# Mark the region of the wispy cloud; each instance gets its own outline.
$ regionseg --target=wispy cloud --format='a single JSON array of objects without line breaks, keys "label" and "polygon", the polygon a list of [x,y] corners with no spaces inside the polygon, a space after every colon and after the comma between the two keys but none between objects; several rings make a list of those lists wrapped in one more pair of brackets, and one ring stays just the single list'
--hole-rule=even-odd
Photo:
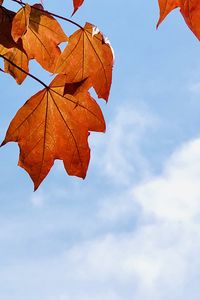
[{"label": "wispy cloud", "polygon": [[[135,227],[128,233],[111,233],[90,241],[84,242],[67,251],[65,256],[66,264],[73,274],[67,271],[67,278],[80,286],[87,284],[96,288],[100,286],[106,290],[108,285],[113,292],[117,292],[119,299],[131,300],[130,295],[137,299],[174,299],[174,294],[177,299],[184,299],[184,294],[190,294],[193,299],[198,299],[194,290],[196,278],[200,264],[199,254],[200,248],[200,224],[199,220],[200,208],[200,194],[199,190],[200,174],[200,140],[198,139],[187,143],[173,154],[167,162],[161,175],[140,184],[133,189],[131,198],[132,204],[137,203],[140,207],[140,226]],[[111,200],[114,212],[119,203]],[[86,299],[92,299],[92,288],[91,293]],[[121,210],[122,218],[126,212]],[[120,221],[120,214],[118,210],[118,218]],[[121,198],[125,200],[122,193]]]},{"label": "wispy cloud", "polygon": [[200,177],[200,140],[196,139],[186,144],[180,149],[172,155],[164,168],[162,176],[154,178],[144,184],[139,185],[138,187],[133,189],[133,196],[142,206],[145,211],[159,218],[178,222],[181,221],[192,221],[200,212],[200,191],[199,187]]},{"label": "wispy cloud", "polygon": [[94,164],[104,176],[121,185],[129,185],[132,177],[139,178],[142,172],[142,176],[147,175],[149,171],[148,161],[142,153],[141,144],[143,138],[151,128],[154,128],[158,121],[155,117],[151,116],[145,109],[139,109],[133,105],[129,104],[129,105],[120,106],[116,112],[113,120],[108,124],[106,136],[103,143],[100,139],[93,137],[92,140],[92,146],[95,149],[93,155]]},{"label": "wispy cloud", "polygon": [[[200,247],[200,194],[199,190],[200,174],[200,138],[186,143],[174,152],[165,164],[160,175],[150,177],[141,182],[134,187],[130,184],[126,191],[122,190],[115,202],[115,196],[107,198],[108,205],[103,204],[103,208],[99,207],[97,213],[96,226],[107,219],[113,224],[113,228],[109,227],[103,232],[97,232],[94,237],[86,237],[67,248],[62,247],[62,251],[53,255],[49,255],[46,259],[27,262],[20,261],[17,265],[7,265],[6,270],[3,266],[0,273],[1,283],[8,279],[8,275],[12,274],[13,289],[16,295],[20,295],[17,285],[23,286],[26,293],[32,292],[31,300],[42,294],[45,300],[54,299],[97,300],[101,299],[105,300],[155,300],[188,299],[188,294],[192,300],[198,300],[199,290],[197,282],[199,277],[200,261],[199,255]],[[125,218],[134,218],[137,214],[136,224],[131,225],[130,230],[115,230],[116,219],[120,226]],[[44,290],[44,281],[48,285],[48,289]],[[134,207],[139,208],[135,211]]]}]

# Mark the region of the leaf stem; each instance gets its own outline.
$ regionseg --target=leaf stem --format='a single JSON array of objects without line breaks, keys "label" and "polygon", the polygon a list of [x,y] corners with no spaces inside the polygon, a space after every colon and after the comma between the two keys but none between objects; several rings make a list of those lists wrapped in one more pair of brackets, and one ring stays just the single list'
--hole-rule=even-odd
[{"label": "leaf stem", "polygon": [[[62,16],[46,10],[43,10],[37,7],[35,7],[33,8],[42,12],[44,12],[48,14],[63,20],[68,22],[80,28],[81,29],[83,29],[83,27],[79,24],[74,21],[71,20]],[[12,1],[22,5],[26,5],[26,3],[22,2],[24,1],[16,0],[10,0]]]},{"label": "leaf stem", "polygon": [[8,62],[19,70],[24,73],[28,76],[30,77],[42,85],[46,88],[48,89],[49,88],[45,83],[35,76],[28,72],[23,69],[17,65],[13,62],[3,55],[0,55],[0,57],[7,61]]}]

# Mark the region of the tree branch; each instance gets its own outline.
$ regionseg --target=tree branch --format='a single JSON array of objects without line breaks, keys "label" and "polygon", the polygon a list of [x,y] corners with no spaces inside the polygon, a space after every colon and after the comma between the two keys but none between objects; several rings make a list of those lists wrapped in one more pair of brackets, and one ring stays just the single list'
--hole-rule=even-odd
[{"label": "tree branch", "polygon": [[[46,10],[43,10],[37,7],[35,7],[33,8],[42,12],[44,12],[48,14],[63,20],[68,22],[80,28],[81,29],[83,29],[83,27],[77,23],[69,19],[62,16]],[[22,2],[24,1],[16,0],[10,0],[12,1],[22,5],[26,5],[26,3]]]},{"label": "tree branch", "polygon": [[46,88],[48,88],[48,86],[42,81],[35,76],[28,72],[23,69],[14,63],[6,57],[4,55],[0,55],[0,57],[7,61],[8,62],[22,72],[36,81],[42,85]]}]

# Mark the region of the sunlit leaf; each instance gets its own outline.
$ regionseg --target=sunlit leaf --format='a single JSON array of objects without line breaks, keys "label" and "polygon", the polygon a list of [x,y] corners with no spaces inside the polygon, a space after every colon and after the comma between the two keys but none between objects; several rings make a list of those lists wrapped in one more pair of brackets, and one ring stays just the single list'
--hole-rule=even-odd
[{"label": "sunlit leaf", "polygon": [[61,52],[58,46],[61,43],[67,41],[67,37],[59,24],[55,18],[38,8],[38,6],[34,6],[30,7],[27,3],[27,5],[21,9],[15,16],[13,21],[12,34],[13,40],[18,41],[20,37],[22,40],[23,47],[25,50],[29,59],[36,59],[41,66],[47,70],[51,72],[54,70],[56,62],[61,53]]},{"label": "sunlit leaf", "polygon": [[110,88],[112,80],[113,56],[112,48],[107,40],[97,28],[90,23],[86,23],[85,27],[77,31],[69,37],[69,41],[67,46],[62,54],[58,60],[55,72],[60,73],[67,74],[71,81],[80,81],[87,77],[91,80],[92,85],[94,88],[99,98],[103,98],[107,100],[109,96]]},{"label": "sunlit leaf", "polygon": [[89,134],[89,130],[101,131],[105,131],[105,123],[100,109],[96,103],[85,89],[88,87],[87,79],[80,83],[76,83],[76,87],[66,84],[66,78],[58,76],[51,85],[31,97],[17,113],[10,125],[5,138],[3,145],[11,141],[18,142],[20,149],[19,165],[27,171],[31,177],[34,183],[34,187],[36,190],[50,170],[53,164],[55,159],[59,159],[63,160],[65,168],[69,175],[75,175],[84,178],[86,175],[90,156],[90,152],[87,139]]}]

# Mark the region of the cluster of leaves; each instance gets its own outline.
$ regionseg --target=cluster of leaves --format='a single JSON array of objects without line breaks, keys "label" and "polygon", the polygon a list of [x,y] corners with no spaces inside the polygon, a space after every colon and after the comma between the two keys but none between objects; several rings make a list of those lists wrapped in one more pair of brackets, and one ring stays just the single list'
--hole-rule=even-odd
[{"label": "cluster of leaves", "polygon": [[[10,0],[20,4],[20,9],[16,12],[10,11],[2,5],[4,1],[0,0],[0,56],[4,61],[4,72],[9,73],[20,85],[28,75],[43,85],[43,89],[31,97],[19,110],[11,122],[2,145],[12,141],[17,142],[20,148],[19,165],[28,172],[34,183],[35,191],[51,169],[55,159],[63,160],[64,166],[68,174],[85,178],[90,158],[90,150],[88,144],[88,138],[90,131],[105,132],[105,122],[100,107],[88,90],[93,87],[98,97],[108,100],[112,78],[113,58],[113,52],[108,40],[103,35],[93,24],[86,23],[84,27],[67,18],[56,15],[45,10],[42,4],[29,5],[18,0]],[[32,58],[41,65],[43,69],[55,75],[54,81],[47,85],[29,72],[29,62]],[[69,38],[56,19],[61,18],[79,27]],[[73,0],[74,12],[82,5],[83,0]],[[68,44],[62,52],[58,45],[64,41]]]},{"label": "cluster of leaves", "polygon": [[[84,27],[71,20],[45,10],[42,4],[30,5],[19,0],[9,0],[20,4],[20,9],[16,12],[9,10],[3,5],[4,1],[0,0],[0,56],[4,61],[4,70],[0,70],[13,76],[18,84],[22,84],[28,75],[45,87],[28,100],[16,114],[11,122],[2,145],[12,141],[17,142],[20,148],[19,165],[28,172],[34,183],[35,190],[47,175],[56,159],[61,159],[68,174],[85,178],[90,158],[90,150],[88,144],[88,138],[90,131],[105,132],[105,122],[100,107],[88,91],[93,87],[98,97],[108,100],[112,80],[113,52],[109,42],[93,24],[86,23]],[[187,25],[191,29],[198,39],[200,39],[200,0],[158,0],[160,11],[160,16],[157,27],[172,10],[179,7]],[[29,62],[32,58],[41,65],[43,69],[56,76],[48,86],[29,72]],[[68,37],[58,22],[58,17],[77,26],[78,30]],[[72,16],[85,0],[73,0],[74,10]],[[68,44],[62,52],[59,46],[63,41]]]},{"label": "cluster of leaves", "polygon": [[157,26],[161,25],[160,24],[171,11],[177,8],[180,8],[180,11],[186,23],[191,30],[200,41],[200,1],[198,0],[158,0],[160,9],[160,17]]}]

